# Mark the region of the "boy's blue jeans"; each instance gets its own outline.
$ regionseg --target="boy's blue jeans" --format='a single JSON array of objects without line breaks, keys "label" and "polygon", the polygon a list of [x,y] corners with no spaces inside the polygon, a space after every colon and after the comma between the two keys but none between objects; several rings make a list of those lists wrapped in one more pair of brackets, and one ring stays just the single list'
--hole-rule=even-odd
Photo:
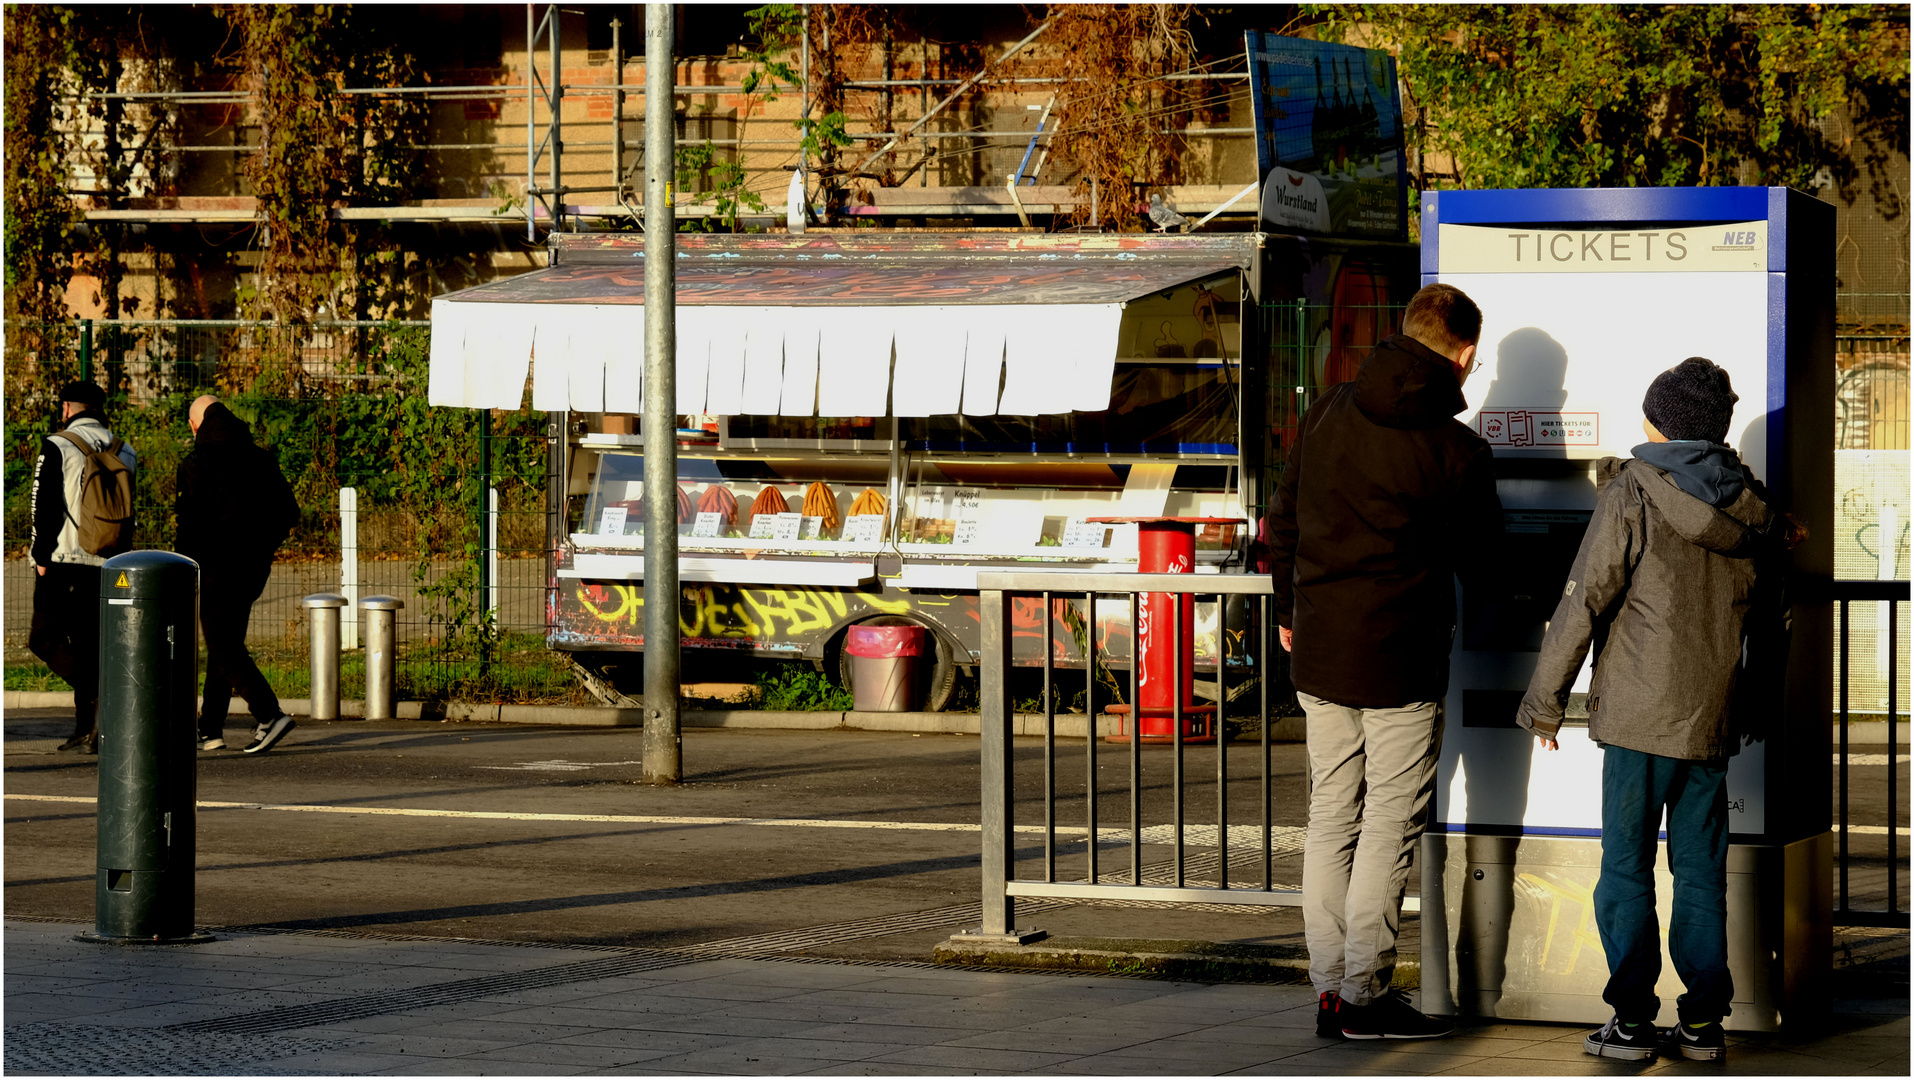
[{"label": "boy's blue jeans", "polygon": [[1726,867],[1728,828],[1725,791],[1726,759],[1690,762],[1612,746],[1604,746],[1601,872],[1594,894],[1595,917],[1611,975],[1603,996],[1624,1023],[1653,1022],[1660,1008],[1655,986],[1661,971],[1660,929],[1655,904],[1654,867],[1658,835],[1666,809],[1668,862],[1673,881],[1673,902],[1668,925],[1669,953],[1687,991],[1677,1001],[1681,1022],[1697,1024],[1718,1021],[1729,1012],[1732,993],[1726,946]]}]

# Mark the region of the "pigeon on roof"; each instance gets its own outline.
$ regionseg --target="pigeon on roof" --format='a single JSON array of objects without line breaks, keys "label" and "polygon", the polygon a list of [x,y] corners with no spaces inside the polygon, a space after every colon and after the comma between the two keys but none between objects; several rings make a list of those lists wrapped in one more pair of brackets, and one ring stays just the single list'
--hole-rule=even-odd
[{"label": "pigeon on roof", "polygon": [[1154,193],[1150,196],[1150,207],[1148,214],[1152,222],[1158,226],[1158,231],[1165,232],[1183,226],[1187,223],[1187,218],[1165,206],[1161,195]]}]

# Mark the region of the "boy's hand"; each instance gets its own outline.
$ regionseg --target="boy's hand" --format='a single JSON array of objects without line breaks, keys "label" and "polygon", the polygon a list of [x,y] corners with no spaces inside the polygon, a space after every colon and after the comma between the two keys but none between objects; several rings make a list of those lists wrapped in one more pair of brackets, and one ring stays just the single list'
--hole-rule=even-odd
[{"label": "boy's hand", "polygon": [[1293,632],[1291,627],[1279,627],[1279,641],[1285,652],[1292,652]]},{"label": "boy's hand", "polygon": [[1559,743],[1557,739],[1550,738],[1538,735],[1538,739],[1543,749],[1549,751],[1555,751],[1559,750]]}]

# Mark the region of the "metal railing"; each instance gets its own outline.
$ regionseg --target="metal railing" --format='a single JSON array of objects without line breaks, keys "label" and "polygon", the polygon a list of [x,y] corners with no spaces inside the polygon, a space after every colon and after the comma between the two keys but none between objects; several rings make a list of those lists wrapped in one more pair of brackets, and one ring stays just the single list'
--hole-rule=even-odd
[{"label": "metal railing", "polygon": [[[1114,574],[1004,572],[979,574],[982,663],[981,667],[983,935],[1014,937],[1016,897],[1071,898],[1293,906],[1300,904],[1300,890],[1279,886],[1273,879],[1277,827],[1271,821],[1268,633],[1270,579],[1263,575]],[[1167,822],[1145,827],[1143,750],[1139,723],[1130,724],[1128,740],[1129,794],[1127,828],[1100,828],[1098,771],[1111,754],[1100,747],[1096,714],[1084,714],[1082,825],[1059,824],[1054,656],[1047,649],[1043,671],[1043,866],[1041,880],[1016,876],[1014,836],[1031,828],[1015,824],[1015,763],[1010,744],[1014,717],[1010,690],[1011,604],[1014,595],[1042,597],[1047,641],[1059,601],[1083,602],[1086,691],[1093,691],[1099,670],[1097,605],[1121,605],[1136,626],[1140,596],[1145,593],[1216,597],[1220,611],[1225,596],[1258,597],[1254,615],[1232,654],[1230,633],[1220,635],[1216,716],[1210,727],[1214,742],[1216,804],[1213,823],[1187,825],[1184,703],[1174,701],[1169,745],[1151,751],[1154,758],[1167,751],[1171,780]],[[1231,884],[1227,711],[1231,654],[1250,661],[1245,667],[1258,681],[1259,757],[1260,826],[1254,828],[1259,865],[1242,885]],[[1060,881],[1059,838],[1068,833],[1083,837],[1082,878]],[[1195,867],[1186,855],[1188,833],[1214,831],[1215,867]],[[1105,841],[1127,842],[1128,864],[1106,872],[1100,867],[1098,849]],[[1172,688],[1181,686],[1182,620],[1170,618]],[[1139,722],[1138,663],[1128,664],[1131,718]],[[1143,847],[1171,847],[1168,860],[1145,865]],[[1203,874],[1208,883],[1192,884],[1191,871]]]},{"label": "metal railing", "polygon": [[[1910,913],[1901,907],[1899,879],[1903,864],[1899,849],[1898,689],[1900,662],[1898,626],[1899,605],[1910,598],[1909,582],[1836,581],[1829,583],[1832,598],[1838,606],[1838,730],[1837,843],[1837,889],[1834,924],[1852,926],[1909,927]],[[1855,825],[1850,822],[1850,607],[1853,602],[1885,602],[1888,606],[1887,677],[1885,765],[1886,769],[1885,826]],[[1872,854],[1857,856],[1850,848],[1850,834],[1870,836],[1885,832],[1885,909],[1858,909],[1851,907],[1850,867],[1861,858],[1872,862]]]}]

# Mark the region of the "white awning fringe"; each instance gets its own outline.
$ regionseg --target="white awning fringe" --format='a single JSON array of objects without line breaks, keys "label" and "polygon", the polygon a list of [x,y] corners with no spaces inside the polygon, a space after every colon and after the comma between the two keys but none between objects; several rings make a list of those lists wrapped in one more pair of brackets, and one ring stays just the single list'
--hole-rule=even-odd
[{"label": "white awning fringe", "polygon": [[[681,306],[677,309],[677,411],[682,414],[871,416],[892,410],[897,415],[1039,415],[1108,408],[1122,304],[793,308]],[[516,409],[530,371],[534,409],[642,412],[643,307],[635,305],[513,304],[433,301],[429,400],[433,405]]]}]

